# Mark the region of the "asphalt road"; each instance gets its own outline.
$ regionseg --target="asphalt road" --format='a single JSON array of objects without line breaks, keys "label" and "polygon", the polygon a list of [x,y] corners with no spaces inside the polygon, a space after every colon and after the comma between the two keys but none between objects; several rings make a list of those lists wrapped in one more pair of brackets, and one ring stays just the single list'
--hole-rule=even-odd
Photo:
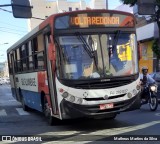
[{"label": "asphalt road", "polygon": [[[14,136],[21,137],[21,140],[27,139],[32,136],[36,137],[39,142],[38,143],[53,143],[81,143],[113,143],[117,144],[121,143],[125,144],[130,143],[160,143],[160,104],[156,112],[151,112],[148,105],[144,105],[140,110],[129,112],[125,112],[118,115],[115,120],[106,120],[84,119],[78,119],[63,121],[59,125],[51,126],[48,125],[44,116],[40,113],[36,111],[32,111],[26,112],[23,111],[20,103],[13,99],[12,96],[9,85],[2,85],[0,88],[0,136]],[[35,143],[35,141],[33,142],[29,138],[30,142],[29,143]],[[10,143],[7,141],[3,141],[2,143]],[[25,143],[23,142],[15,142],[18,143]]]}]

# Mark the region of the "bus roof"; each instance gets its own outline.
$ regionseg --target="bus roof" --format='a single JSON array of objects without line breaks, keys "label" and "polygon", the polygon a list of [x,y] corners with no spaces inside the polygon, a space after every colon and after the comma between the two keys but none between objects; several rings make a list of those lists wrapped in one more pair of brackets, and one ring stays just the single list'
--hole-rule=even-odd
[{"label": "bus roof", "polygon": [[39,26],[37,26],[37,27],[33,29],[33,30],[28,33],[23,37],[15,43],[9,48],[7,50],[7,54],[9,52],[17,46],[19,45],[26,40],[32,36],[36,33],[38,32],[39,28]]}]

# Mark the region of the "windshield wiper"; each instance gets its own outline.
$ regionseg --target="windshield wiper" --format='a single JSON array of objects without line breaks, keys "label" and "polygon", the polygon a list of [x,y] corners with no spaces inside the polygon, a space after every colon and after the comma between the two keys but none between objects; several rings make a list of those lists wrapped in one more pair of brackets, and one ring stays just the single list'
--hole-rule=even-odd
[{"label": "windshield wiper", "polygon": [[84,45],[84,47],[86,51],[90,57],[91,58],[95,57],[94,56],[94,52],[91,46],[89,45],[88,44],[81,33],[79,32],[74,33],[77,35],[75,36],[79,36],[78,37]]},{"label": "windshield wiper", "polygon": [[95,54],[95,52],[91,46],[87,43],[83,36],[80,32],[77,32],[75,33],[77,37],[78,36],[81,41],[84,45],[84,48],[90,57],[90,58],[94,58],[95,65],[97,70],[98,70],[98,65],[97,58],[97,54]]},{"label": "windshield wiper", "polygon": [[[115,31],[115,35],[112,43],[113,47],[110,47],[109,50],[109,67],[110,69],[111,59],[111,54],[112,56],[115,55],[115,51],[114,53],[115,50],[117,54],[116,48],[116,44],[117,46],[119,36],[121,31],[120,30],[116,30],[118,31]],[[112,51],[112,55],[111,53]]]},{"label": "windshield wiper", "polygon": [[115,33],[114,39],[114,43],[113,48],[115,48],[116,44],[117,46],[119,36],[121,31],[119,30],[118,29]]}]

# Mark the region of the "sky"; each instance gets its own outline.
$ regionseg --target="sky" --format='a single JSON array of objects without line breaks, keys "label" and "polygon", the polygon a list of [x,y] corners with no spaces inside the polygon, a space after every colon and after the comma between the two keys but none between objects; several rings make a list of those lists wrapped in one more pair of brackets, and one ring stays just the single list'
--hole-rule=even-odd
[{"label": "sky", "polygon": [[[28,33],[27,24],[27,19],[14,18],[11,12],[12,11],[12,8],[10,7],[0,7],[0,62],[3,62],[7,60],[6,50],[17,41],[21,38]],[[113,9],[120,5],[121,5],[120,0],[108,0],[109,9]],[[11,2],[11,0],[0,0],[0,5],[6,4],[10,4]],[[10,11],[10,12],[7,12],[1,9],[4,9]],[[89,3],[90,0],[84,0],[88,3]],[[69,1],[74,1],[75,0],[72,0]]]}]

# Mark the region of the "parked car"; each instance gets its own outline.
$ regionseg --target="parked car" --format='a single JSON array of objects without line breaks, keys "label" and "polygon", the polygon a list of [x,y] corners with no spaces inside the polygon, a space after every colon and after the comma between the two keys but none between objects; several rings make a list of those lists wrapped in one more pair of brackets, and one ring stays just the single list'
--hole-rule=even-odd
[{"label": "parked car", "polygon": [[156,82],[158,86],[157,93],[159,103],[160,101],[160,72],[155,72],[150,74],[151,76]]}]

